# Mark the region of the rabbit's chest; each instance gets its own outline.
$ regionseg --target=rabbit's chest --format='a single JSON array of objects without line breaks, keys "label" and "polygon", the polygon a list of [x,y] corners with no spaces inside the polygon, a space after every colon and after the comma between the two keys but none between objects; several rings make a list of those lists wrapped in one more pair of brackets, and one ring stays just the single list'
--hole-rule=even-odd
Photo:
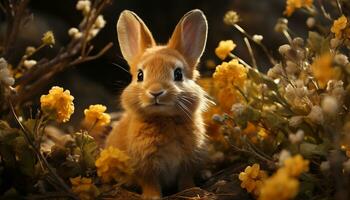
[{"label": "rabbit's chest", "polygon": [[153,124],[143,124],[136,130],[134,130],[135,135],[129,144],[129,153],[135,158],[136,164],[141,168],[147,168],[151,166],[153,168],[160,169],[160,171],[166,171],[173,172],[177,171],[181,164],[187,161],[194,150],[195,145],[193,135],[193,131],[191,127],[179,125],[175,127],[170,124],[160,124],[156,126]]}]

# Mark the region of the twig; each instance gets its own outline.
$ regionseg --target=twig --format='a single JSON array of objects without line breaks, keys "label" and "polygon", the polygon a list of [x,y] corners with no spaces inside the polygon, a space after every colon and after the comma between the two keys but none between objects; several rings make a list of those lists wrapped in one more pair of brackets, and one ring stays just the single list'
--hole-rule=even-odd
[{"label": "twig", "polygon": [[13,1],[9,1],[6,5],[2,6],[5,10],[5,13],[7,22],[6,33],[3,46],[4,48],[3,53],[2,51],[2,56],[5,57],[9,58],[9,55],[13,46],[14,41],[15,42],[19,32],[21,26],[23,21],[24,21],[24,17],[26,13],[25,11],[29,2],[29,0],[21,0],[15,2],[17,3],[13,3]]},{"label": "twig", "polygon": [[[112,46],[111,42],[107,44],[104,48],[95,55],[89,56],[89,54],[92,50],[92,46],[88,45],[88,38],[85,37],[78,39],[73,38],[70,42],[66,47],[61,49],[57,55],[53,58],[49,60],[42,59],[33,67],[26,71],[24,75],[16,80],[16,86],[22,86],[18,88],[18,93],[13,102],[17,105],[21,104],[26,101],[39,92],[41,88],[45,86],[50,79],[58,73],[74,65],[93,60],[98,58],[108,51]],[[111,0],[97,0],[94,4],[92,11],[88,14],[80,25],[81,30],[85,35],[89,33],[98,16],[110,1]]]},{"label": "twig", "polygon": [[107,44],[100,52],[93,56],[81,57],[80,57],[72,62],[71,61],[70,66],[79,64],[85,62],[89,61],[94,60],[100,57],[108,51],[113,45],[113,43],[111,42]]}]

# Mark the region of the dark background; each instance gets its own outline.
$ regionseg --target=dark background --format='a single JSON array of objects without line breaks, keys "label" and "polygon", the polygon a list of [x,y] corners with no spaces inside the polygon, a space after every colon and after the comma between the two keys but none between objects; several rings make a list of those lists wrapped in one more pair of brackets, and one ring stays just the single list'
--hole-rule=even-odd
[{"label": "dark background", "polygon": [[[113,63],[127,69],[127,64],[122,58],[117,41],[115,26],[118,16],[122,10],[127,9],[134,11],[143,19],[159,43],[166,43],[180,18],[191,9],[200,8],[207,17],[209,28],[207,47],[199,67],[203,76],[209,76],[212,72],[205,67],[206,60],[214,60],[218,65],[220,61],[215,55],[214,50],[220,40],[233,39],[237,44],[237,48],[233,51],[249,63],[251,63],[249,55],[243,42],[243,38],[238,31],[224,24],[222,20],[226,11],[235,10],[240,14],[241,22],[238,23],[250,34],[259,34],[264,36],[263,42],[270,50],[274,50],[287,41],[278,33],[274,32],[274,26],[278,18],[282,16],[285,6],[285,0],[168,0],[113,0],[111,5],[104,12],[104,17],[107,22],[106,26],[92,42],[96,49],[100,49],[111,40],[115,45],[104,56],[97,60],[79,65],[67,70],[47,85],[44,94],[52,85],[58,85],[70,90],[75,97],[76,113],[73,118],[78,119],[82,114],[81,110],[91,104],[101,103],[107,105],[110,112],[118,109],[118,95],[130,80],[130,75],[117,67]],[[57,43],[54,48],[45,50],[46,55],[53,55],[60,47],[70,41],[67,32],[70,27],[77,26],[82,18],[81,13],[75,9],[76,0],[32,0],[29,6],[33,13],[33,20],[21,33],[25,45],[32,45],[39,44],[42,34],[48,30],[53,30]],[[290,25],[296,33],[304,35],[307,29],[305,23],[307,16],[299,12],[290,17]],[[258,60],[259,68],[265,71],[271,66],[259,47],[253,47]],[[276,51],[272,54],[277,56]]]}]

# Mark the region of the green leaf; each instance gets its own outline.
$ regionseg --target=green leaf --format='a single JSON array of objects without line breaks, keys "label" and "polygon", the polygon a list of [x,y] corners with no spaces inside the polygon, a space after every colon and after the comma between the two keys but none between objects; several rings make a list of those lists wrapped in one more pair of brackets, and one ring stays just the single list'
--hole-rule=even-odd
[{"label": "green leaf", "polygon": [[309,31],[309,36],[307,41],[309,46],[310,50],[318,54],[321,54],[327,51],[329,51],[329,39],[325,38],[318,33],[317,32]]},{"label": "green leaf", "polygon": [[266,125],[272,129],[280,129],[284,130],[287,122],[285,119],[278,115],[272,112],[263,112],[262,115],[263,121],[264,121]]},{"label": "green leaf", "polygon": [[35,119],[30,119],[26,120],[23,124],[30,132],[34,132],[35,124],[36,126],[37,120]]},{"label": "green leaf", "polygon": [[255,83],[259,84],[263,82],[262,79],[262,75],[259,71],[255,70],[257,69],[249,68],[248,74],[249,78],[255,82]]},{"label": "green leaf", "polygon": [[247,106],[245,112],[246,118],[250,121],[256,121],[260,120],[261,116],[261,112],[257,110],[250,106]]},{"label": "green leaf", "polygon": [[303,156],[307,158],[309,158],[315,155],[322,156],[327,156],[327,151],[326,151],[324,146],[323,145],[319,145],[303,142],[305,143],[300,144],[300,151]]},{"label": "green leaf", "polygon": [[83,146],[83,162],[85,163],[86,167],[91,168],[95,168],[95,161],[96,159],[98,146],[97,145],[95,142],[96,141],[91,141]]},{"label": "green leaf", "polygon": [[6,121],[0,120],[0,132],[3,130],[10,129],[11,128]]}]

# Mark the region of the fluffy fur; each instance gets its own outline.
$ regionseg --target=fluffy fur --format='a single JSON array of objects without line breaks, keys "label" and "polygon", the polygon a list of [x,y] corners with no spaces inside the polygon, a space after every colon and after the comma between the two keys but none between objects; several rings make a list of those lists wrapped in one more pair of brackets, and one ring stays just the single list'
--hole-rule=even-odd
[{"label": "fluffy fur", "polygon": [[[121,96],[122,105],[125,111],[121,119],[116,125],[106,140],[105,147],[114,146],[124,151],[131,157],[135,171],[133,181],[141,186],[144,199],[157,199],[161,197],[161,187],[178,183],[179,190],[193,186],[193,173],[197,170],[203,159],[206,138],[202,115],[202,113],[206,107],[206,96],[201,87],[196,84],[195,79],[199,76],[196,66],[204,50],[207,36],[207,23],[202,11],[194,10],[186,14],[180,21],[167,45],[157,46],[151,33],[141,19],[134,13],[130,11],[123,11],[119,18],[117,25],[118,37],[122,53],[130,66],[130,71],[133,77],[131,83],[123,92]],[[174,72],[176,68],[181,68],[183,75],[183,81],[174,81]],[[139,70],[143,70],[143,81],[137,81]],[[157,93],[164,92],[155,98],[151,93]]]}]

